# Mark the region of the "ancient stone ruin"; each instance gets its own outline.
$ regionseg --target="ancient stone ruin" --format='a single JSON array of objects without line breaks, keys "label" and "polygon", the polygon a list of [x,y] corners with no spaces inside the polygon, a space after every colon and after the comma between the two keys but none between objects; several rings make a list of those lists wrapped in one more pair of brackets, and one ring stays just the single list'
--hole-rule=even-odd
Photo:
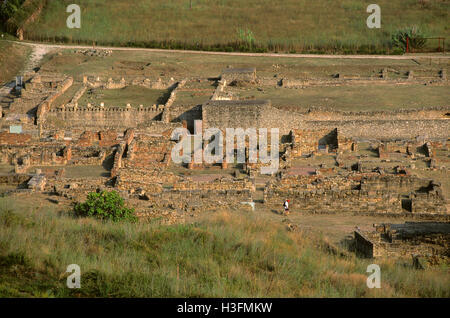
[{"label": "ancient stone ruin", "polygon": [[[239,99],[239,93],[267,89],[288,90],[309,85],[352,85],[359,82],[388,83],[395,85],[401,82],[421,80],[412,72],[402,79],[391,79],[384,68],[380,76],[369,79],[358,77],[333,77],[327,80],[282,79],[258,75],[255,68],[230,68],[206,78],[173,78],[124,76],[120,78],[86,75],[77,78],[43,71],[25,74],[21,92],[11,92],[11,103],[2,109],[0,140],[0,160],[4,167],[0,183],[9,187],[9,192],[38,192],[64,197],[76,202],[84,199],[87,193],[101,189],[115,190],[135,206],[140,217],[153,217],[161,214],[171,221],[182,219],[187,215],[210,212],[221,209],[258,210],[257,206],[278,209],[285,198],[291,198],[291,212],[336,214],[347,213],[376,216],[400,216],[444,221],[448,219],[448,185],[435,179],[437,175],[448,175],[450,165],[449,140],[450,123],[448,105],[409,110],[347,112],[313,107],[292,111],[279,106],[268,96],[264,99]],[[248,160],[249,145],[245,145],[246,163],[178,164],[172,161],[172,150],[177,142],[171,135],[176,128],[187,128],[189,132],[182,138],[193,138],[201,120],[201,129],[218,128],[224,132],[228,128],[278,128],[280,169],[272,175],[260,174],[261,161],[253,163]],[[418,224],[409,223],[405,225],[379,225],[374,233],[355,232],[356,248],[371,257],[393,253],[413,253],[415,241],[428,246],[448,246],[448,223],[438,224],[434,232],[434,223]],[[162,98],[156,103],[143,104],[130,100],[121,106],[101,101],[84,103],[82,98],[96,90],[118,93],[127,88],[161,90]],[[84,49],[76,54],[107,58],[112,53]],[[439,85],[449,85],[446,77],[435,75]],[[10,126],[20,126],[22,133],[10,133]],[[194,157],[198,148],[187,155]],[[438,255],[449,255],[440,249]],[[203,140],[201,148],[210,141]]]}]

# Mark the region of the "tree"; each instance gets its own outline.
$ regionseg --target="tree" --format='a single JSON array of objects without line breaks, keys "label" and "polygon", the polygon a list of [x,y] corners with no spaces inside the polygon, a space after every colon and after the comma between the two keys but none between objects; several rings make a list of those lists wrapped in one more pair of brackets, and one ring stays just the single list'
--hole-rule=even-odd
[{"label": "tree", "polygon": [[13,17],[17,11],[18,11],[25,0],[9,0],[7,1],[3,1],[0,5],[0,20],[2,23],[6,22],[9,18]]}]

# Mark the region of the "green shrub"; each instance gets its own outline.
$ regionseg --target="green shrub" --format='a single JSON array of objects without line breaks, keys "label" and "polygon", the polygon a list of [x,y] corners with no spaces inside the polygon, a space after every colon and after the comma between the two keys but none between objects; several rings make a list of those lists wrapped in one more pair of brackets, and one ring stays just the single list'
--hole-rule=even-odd
[{"label": "green shrub", "polygon": [[421,30],[418,26],[408,27],[403,29],[397,30],[392,36],[392,43],[395,48],[400,48],[406,51],[407,42],[407,38],[409,38],[409,47],[412,49],[420,49],[424,47],[426,43],[425,36]]},{"label": "green shrub", "polygon": [[109,220],[115,222],[125,220],[134,222],[138,220],[134,213],[134,209],[125,207],[124,200],[116,191],[102,191],[97,193],[93,192],[89,193],[87,199],[84,203],[79,203],[75,206],[74,211],[77,216],[86,216],[93,217],[104,220]]}]

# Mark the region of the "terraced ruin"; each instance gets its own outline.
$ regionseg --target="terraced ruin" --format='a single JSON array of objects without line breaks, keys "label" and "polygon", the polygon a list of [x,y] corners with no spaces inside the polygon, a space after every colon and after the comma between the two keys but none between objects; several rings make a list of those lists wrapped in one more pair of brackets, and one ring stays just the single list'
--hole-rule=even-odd
[{"label": "terraced ruin", "polygon": [[[118,191],[143,219],[161,217],[168,223],[188,222],[199,215],[225,209],[249,211],[263,215],[280,215],[283,201],[288,198],[291,204],[288,222],[303,224],[297,216],[332,215],[337,219],[342,215],[367,216],[392,220],[418,220],[448,224],[449,216],[450,120],[448,58],[357,60],[346,59],[326,60],[306,59],[204,56],[175,53],[153,53],[92,50],[59,50],[50,53],[39,67],[22,75],[24,79],[1,99],[1,117],[0,147],[1,168],[0,183],[5,195],[29,199],[38,194],[46,196],[60,205],[83,201],[89,192],[106,189]],[[171,152],[176,143],[172,134],[175,128],[187,128],[189,133],[183,137],[189,140],[209,128],[217,128],[225,133],[227,128],[279,129],[279,168],[276,173],[261,174],[264,163],[249,161],[249,143],[245,145],[246,162],[199,163],[179,164],[172,160]],[[432,249],[448,262],[448,228],[440,239],[414,248],[416,255],[429,255],[429,244],[446,247]],[[384,253],[367,252],[367,245],[376,246],[362,232],[356,231],[355,238],[358,248],[373,257]],[[197,149],[188,154],[193,158]],[[203,140],[204,147],[211,140]],[[390,237],[385,227],[383,234]]]}]

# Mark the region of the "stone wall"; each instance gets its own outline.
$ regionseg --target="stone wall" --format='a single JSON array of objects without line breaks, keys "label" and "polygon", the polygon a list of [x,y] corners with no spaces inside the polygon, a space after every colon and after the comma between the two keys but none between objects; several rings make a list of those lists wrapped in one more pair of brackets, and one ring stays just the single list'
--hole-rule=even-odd
[{"label": "stone wall", "polygon": [[182,81],[177,83],[173,85],[170,95],[165,105],[164,111],[163,112],[161,116],[161,120],[166,123],[170,123],[172,115],[171,114],[171,108],[176,99],[177,93],[177,91],[181,88],[186,84],[186,79]]},{"label": "stone wall", "polygon": [[218,128],[224,131],[228,128],[241,128],[245,129],[250,128],[266,128],[270,131],[271,128],[279,128],[280,136],[288,134],[292,128],[300,127],[301,121],[301,117],[294,114],[279,110],[271,106],[270,100],[247,100],[243,101],[225,100],[217,100],[215,101],[209,101],[202,105],[202,117],[204,129],[209,128]]},{"label": "stone wall", "polygon": [[152,171],[143,169],[122,169],[119,174],[116,181],[116,188],[142,200],[148,201],[154,206],[161,208],[168,207],[186,212],[198,211],[211,212],[221,208],[231,208],[242,209],[242,202],[252,201],[252,195],[255,189],[253,183],[247,179],[241,180],[229,178],[224,178],[213,181],[204,182],[194,181],[187,177],[182,177],[157,169]]},{"label": "stone wall", "polygon": [[222,71],[221,80],[226,81],[230,85],[234,85],[240,83],[254,83],[256,80],[256,69],[254,68],[227,68]]},{"label": "stone wall", "polygon": [[38,124],[44,121],[45,121],[45,117],[48,112],[52,109],[52,103],[68,89],[72,86],[73,82],[73,78],[71,77],[66,77],[62,82],[57,84],[56,90],[41,103],[38,105],[36,115],[36,120]]},{"label": "stone wall", "polygon": [[115,152],[113,166],[111,170],[111,177],[115,177],[120,169],[122,168],[122,159],[124,156],[125,151],[128,149],[129,144],[133,141],[135,135],[135,131],[134,129],[130,129],[126,131],[123,141],[119,144]]},{"label": "stone wall", "polygon": [[[141,128],[151,124],[152,121],[158,121],[162,120],[163,123],[169,123],[170,115],[170,109],[176,98],[177,89],[182,87],[186,81],[182,81],[174,84],[168,88],[172,91],[165,105],[154,105],[145,108],[142,104],[138,107],[131,107],[130,103],[126,108],[118,107],[106,107],[102,104],[98,106],[91,105],[79,106],[75,99],[77,96],[68,104],[60,108],[41,107],[37,110],[41,117],[40,121],[45,129],[64,128],[68,129],[85,128],[86,130],[111,129],[119,129],[124,130],[130,128]],[[116,89],[129,85],[122,79],[118,84],[111,79],[104,83],[100,81],[90,82],[85,79],[86,86],[101,87],[108,89]],[[85,89],[76,94],[82,93]]]},{"label": "stone wall", "polygon": [[170,122],[181,122],[185,121],[188,129],[193,133],[194,125],[195,120],[202,120],[202,105],[191,106],[193,105],[183,105],[181,106],[179,105],[175,107],[173,105],[170,112]]},{"label": "stone wall", "polygon": [[327,129],[308,130],[302,129],[295,129],[290,132],[286,145],[287,147],[284,159],[288,161],[294,158],[306,155],[335,152],[340,153],[348,151],[353,151],[357,148],[355,142],[350,138],[344,136],[336,129],[331,130]]},{"label": "stone wall", "polygon": [[90,88],[116,89],[124,88],[124,87],[132,85],[135,86],[141,86],[152,89],[168,89],[176,83],[174,79],[166,80],[163,81],[161,78],[156,79],[152,79],[144,77],[137,77],[129,78],[122,77],[120,80],[116,81],[111,78],[106,79],[102,77],[98,76],[93,76],[89,77],[84,75],[83,83]]},{"label": "stone wall", "polygon": [[401,109],[390,111],[361,111],[357,112],[347,111],[337,111],[329,108],[319,107],[309,107],[308,109],[299,111],[297,107],[288,108],[285,110],[296,112],[304,116],[304,119],[308,121],[332,121],[341,120],[345,121],[364,120],[372,120],[375,118],[378,120],[404,120],[427,119],[443,119],[448,118],[447,114],[450,109],[447,105],[440,107],[429,107],[421,109]]},{"label": "stone wall", "polygon": [[159,169],[150,169],[128,168],[119,170],[115,183],[115,187],[120,190],[133,194],[135,192],[142,196],[148,194],[161,193],[163,190],[163,185],[168,184],[174,184],[182,181],[183,178],[172,173]]},{"label": "stone wall", "polygon": [[163,168],[168,166],[171,161],[171,151],[174,145],[174,143],[166,136],[159,136],[145,135],[141,134],[133,139],[128,145],[127,150],[122,161],[122,167],[127,168]]},{"label": "stone wall", "polygon": [[332,129],[337,128],[344,136],[351,136],[355,139],[380,140],[413,139],[417,136],[422,135],[426,136],[431,139],[447,139],[450,128],[450,120],[446,119],[436,120],[419,119],[401,120],[370,120],[340,121],[304,121],[302,128],[311,130],[320,129]]},{"label": "stone wall", "polygon": [[27,134],[17,134],[5,132],[1,132],[0,135],[0,145],[25,145],[31,141],[32,137],[31,135]]},{"label": "stone wall", "polygon": [[449,255],[450,231],[450,223],[438,222],[407,222],[403,224],[374,224],[374,231],[354,231],[356,251],[362,255],[369,258],[388,257],[411,257],[411,255],[418,256],[433,257],[435,262],[437,258],[448,259]]},{"label": "stone wall", "polygon": [[81,128],[85,128],[85,130],[91,130],[98,131],[98,129],[105,129],[124,130],[130,128],[135,128],[150,121],[159,119],[164,109],[163,105],[154,106],[145,108],[131,108],[109,107],[108,108],[94,107],[89,108],[87,107],[67,107],[63,109],[52,109],[48,114],[45,122],[43,126],[45,129],[62,128],[68,129]]},{"label": "stone wall", "polygon": [[0,184],[5,185],[19,186],[27,184],[27,183],[32,177],[31,175],[25,174],[0,174]]},{"label": "stone wall", "polygon": [[[445,199],[442,194],[440,186],[427,179],[421,179],[413,176],[366,174],[348,174],[350,175],[322,176],[286,176],[279,180],[267,184],[264,191],[264,201],[269,204],[278,205],[287,198],[291,200],[293,209],[314,213],[342,213],[349,212],[367,214],[399,214],[407,212],[414,214],[446,214]],[[417,208],[410,209],[411,202]]]}]

